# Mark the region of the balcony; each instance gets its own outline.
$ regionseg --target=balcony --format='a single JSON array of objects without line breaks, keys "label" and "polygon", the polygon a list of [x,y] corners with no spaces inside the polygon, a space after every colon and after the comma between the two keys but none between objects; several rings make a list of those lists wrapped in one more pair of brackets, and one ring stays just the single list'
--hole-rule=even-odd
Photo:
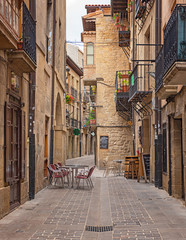
[{"label": "balcony", "polygon": [[130,30],[126,30],[122,31],[120,28],[119,33],[119,46],[122,47],[130,47]]},{"label": "balcony", "polygon": [[136,0],[136,13],[135,18],[138,19],[138,18],[141,19],[142,18],[144,14],[146,9],[146,4],[144,0],[143,2],[140,0]]},{"label": "balcony", "polygon": [[177,92],[177,86],[166,85],[163,83],[164,69],[164,47],[162,47],[156,59],[156,66],[155,70],[156,74],[155,83],[155,87],[156,95],[161,99],[166,99],[171,96],[176,94]]},{"label": "balcony", "polygon": [[88,92],[84,92],[83,97],[83,102],[85,103],[89,103],[89,93]]},{"label": "balcony", "polygon": [[128,0],[111,0],[111,6],[112,14],[115,13],[121,12],[126,10],[127,6]]},{"label": "balcony", "polygon": [[130,70],[121,70],[123,71],[118,71],[116,72],[115,89],[116,89],[115,92],[116,110],[119,114],[121,116],[126,120],[128,121],[131,120],[131,103],[128,102],[129,98],[129,76],[131,72]]},{"label": "balcony", "polygon": [[19,40],[19,18],[20,2],[22,1],[17,1],[15,0],[11,1],[5,0],[1,0],[0,3],[0,40],[1,44],[0,45],[0,49],[15,49],[17,48],[17,44]]},{"label": "balcony", "polygon": [[137,64],[130,76],[129,79],[129,101],[136,102],[141,102],[143,98],[152,93],[151,86],[152,77],[151,77],[149,73],[154,71],[152,71],[153,64]]},{"label": "balcony", "polygon": [[18,49],[14,51],[9,52],[8,59],[10,64],[12,68],[17,69],[22,73],[25,73],[34,72],[36,68],[36,25],[25,3],[23,1],[21,10],[22,14],[21,13],[22,19],[22,36],[21,40],[18,45]]},{"label": "balcony", "polygon": [[92,102],[95,102],[96,100],[96,87],[97,86],[94,85],[90,86],[90,98]]},{"label": "balcony", "polygon": [[176,5],[174,10],[172,13],[170,18],[164,31],[164,75],[163,80],[165,84],[172,85],[185,85],[186,81],[185,79],[186,71],[186,5]]},{"label": "balcony", "polygon": [[68,128],[73,128],[71,129],[78,128],[79,127],[79,123],[78,120],[74,119],[75,118],[71,118],[67,116],[66,119],[66,123]]}]

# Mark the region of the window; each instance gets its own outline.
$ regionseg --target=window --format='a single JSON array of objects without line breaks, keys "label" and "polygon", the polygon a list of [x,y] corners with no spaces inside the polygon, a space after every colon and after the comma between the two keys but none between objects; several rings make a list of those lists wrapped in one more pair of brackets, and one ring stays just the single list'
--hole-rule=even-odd
[{"label": "window", "polygon": [[87,58],[87,65],[93,65],[94,63],[94,47],[93,43],[87,43],[87,56],[86,54]]}]

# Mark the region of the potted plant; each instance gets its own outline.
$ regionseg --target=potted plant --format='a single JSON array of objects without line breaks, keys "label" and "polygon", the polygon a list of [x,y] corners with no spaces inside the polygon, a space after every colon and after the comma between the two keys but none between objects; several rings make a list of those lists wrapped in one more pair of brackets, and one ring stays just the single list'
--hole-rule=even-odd
[{"label": "potted plant", "polygon": [[22,38],[20,38],[18,44],[17,43],[18,49],[18,50],[22,50],[23,48],[23,43]]},{"label": "potted plant", "polygon": [[126,82],[126,92],[130,91],[129,90],[129,79],[127,79]]},{"label": "potted plant", "polygon": [[119,28],[119,22],[116,22],[115,25],[117,28],[118,30]]},{"label": "potted plant", "polygon": [[113,19],[117,22],[119,22],[119,13],[115,13],[113,16]]},{"label": "potted plant", "polygon": [[125,31],[126,27],[124,24],[121,24],[120,27],[120,31]]},{"label": "potted plant", "polygon": [[125,84],[125,80],[126,79],[122,80],[121,91],[124,92],[126,91],[125,86],[126,88]]},{"label": "potted plant", "polygon": [[124,78],[128,78],[129,77],[128,74],[124,74],[119,71],[118,73],[118,77],[121,79]]},{"label": "potted plant", "polygon": [[70,95],[67,93],[65,97],[66,98],[66,102],[67,104],[71,104],[72,101],[74,101],[74,98]]},{"label": "potted plant", "polygon": [[118,88],[117,93],[121,93],[121,88]]}]

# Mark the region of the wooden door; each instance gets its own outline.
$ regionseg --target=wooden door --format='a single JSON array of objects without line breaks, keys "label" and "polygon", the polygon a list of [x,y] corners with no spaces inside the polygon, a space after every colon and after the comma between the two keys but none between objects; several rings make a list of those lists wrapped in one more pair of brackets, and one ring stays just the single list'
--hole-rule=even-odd
[{"label": "wooden door", "polygon": [[21,119],[21,113],[20,108],[15,106],[6,104],[5,109],[6,109],[5,116],[5,143],[6,141],[5,148],[5,181],[10,187],[10,204],[11,208],[15,207],[19,204],[20,200],[20,192],[21,162],[21,131],[20,127]]}]

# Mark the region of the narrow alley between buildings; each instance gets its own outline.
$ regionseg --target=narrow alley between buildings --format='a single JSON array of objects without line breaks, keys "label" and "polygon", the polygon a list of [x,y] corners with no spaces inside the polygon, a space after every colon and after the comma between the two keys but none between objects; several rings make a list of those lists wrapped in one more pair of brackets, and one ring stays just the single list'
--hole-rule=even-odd
[{"label": "narrow alley between buildings", "polygon": [[[50,185],[37,194],[34,200],[26,202],[14,211],[0,220],[0,239],[7,240],[46,240],[53,239],[94,240],[98,239],[102,240],[137,239],[167,239],[171,240],[182,239],[186,239],[186,207],[179,201],[169,196],[166,191],[155,188],[153,184],[144,182],[143,180],[139,183],[135,180],[128,180],[121,176],[115,176],[110,173],[108,177],[103,177],[103,171],[96,168],[92,178],[95,187],[90,191],[85,184],[84,188],[74,189],[66,187],[62,188]],[[94,156],[84,156],[84,157],[67,160],[68,164],[74,163],[94,165]]]}]

